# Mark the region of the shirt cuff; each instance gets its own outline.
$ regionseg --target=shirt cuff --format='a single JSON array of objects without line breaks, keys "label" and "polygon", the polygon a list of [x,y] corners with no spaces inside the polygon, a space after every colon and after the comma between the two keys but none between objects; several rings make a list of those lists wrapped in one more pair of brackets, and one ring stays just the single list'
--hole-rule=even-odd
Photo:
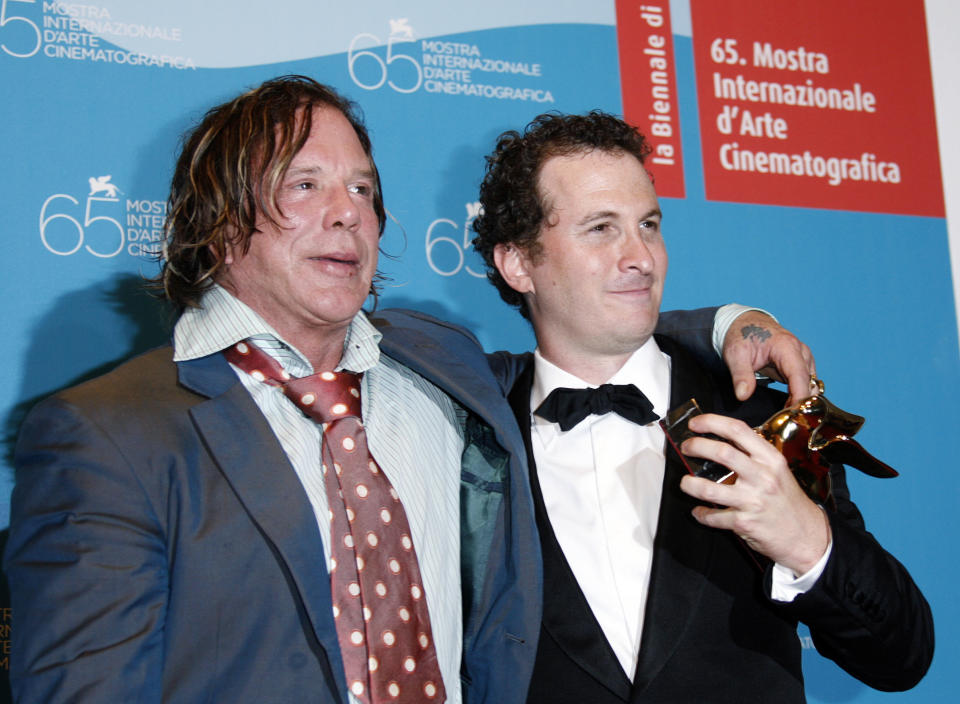
[{"label": "shirt cuff", "polygon": [[810,590],[815,584],[821,575],[832,551],[832,538],[824,554],[820,559],[811,569],[798,578],[792,570],[777,563],[774,564],[772,572],[771,597],[774,601],[791,602],[798,596]]},{"label": "shirt cuff", "polygon": [[723,343],[730,328],[733,324],[737,317],[746,312],[751,311],[757,311],[765,314],[776,320],[775,316],[763,309],[754,307],[749,307],[735,303],[731,303],[720,307],[715,314],[712,340],[714,349],[721,360],[723,356]]}]

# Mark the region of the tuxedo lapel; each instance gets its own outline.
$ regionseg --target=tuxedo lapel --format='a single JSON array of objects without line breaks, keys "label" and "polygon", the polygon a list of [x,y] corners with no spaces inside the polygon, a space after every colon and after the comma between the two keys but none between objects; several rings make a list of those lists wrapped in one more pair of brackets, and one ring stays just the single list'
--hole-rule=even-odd
[{"label": "tuxedo lapel", "polygon": [[559,545],[547,515],[538,479],[532,450],[529,400],[534,371],[532,360],[519,377],[508,397],[522,433],[527,454],[538,529],[540,534],[543,564],[544,586],[543,627],[567,656],[603,686],[625,701],[629,698],[631,684],[603,633]]},{"label": "tuxedo lapel", "polygon": [[[319,643],[326,652],[333,672],[343,672],[335,626],[332,619],[329,577],[319,529],[310,502],[293,468],[265,418],[222,356],[218,354],[200,360],[180,364],[180,381],[193,390],[212,397],[191,409],[190,414],[211,455],[239,499],[282,563],[289,579],[296,587]],[[347,698],[343,677],[336,677],[343,701]]]},{"label": "tuxedo lapel", "polygon": [[[668,444],[666,451],[665,473],[641,646],[634,681],[634,700],[654,678],[674,652],[696,611],[705,583],[705,574],[715,548],[715,535],[709,531],[704,531],[691,515],[691,510],[697,503],[679,489],[679,482],[687,471],[675,452]],[[669,408],[674,408],[695,397],[706,413],[715,407],[714,383],[687,356],[667,339],[656,336],[661,350],[671,356],[671,395]]]}]

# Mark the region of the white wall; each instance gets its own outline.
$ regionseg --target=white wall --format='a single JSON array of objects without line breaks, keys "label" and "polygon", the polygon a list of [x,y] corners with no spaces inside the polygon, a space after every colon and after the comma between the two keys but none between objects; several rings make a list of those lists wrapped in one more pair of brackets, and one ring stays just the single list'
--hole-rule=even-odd
[{"label": "white wall", "polygon": [[960,45],[956,42],[958,28],[960,24],[960,4],[954,0],[926,0],[926,9],[943,180],[944,187],[956,310],[960,313],[960,75]]}]

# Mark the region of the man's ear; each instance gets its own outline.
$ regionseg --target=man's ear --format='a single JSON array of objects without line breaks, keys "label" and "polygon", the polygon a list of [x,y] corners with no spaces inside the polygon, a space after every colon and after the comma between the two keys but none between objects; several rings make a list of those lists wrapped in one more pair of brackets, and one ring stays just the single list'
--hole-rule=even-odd
[{"label": "man's ear", "polygon": [[521,249],[513,244],[496,244],[493,252],[495,265],[504,281],[512,288],[520,293],[535,293],[533,282],[529,272],[530,262],[528,257]]},{"label": "man's ear", "polygon": [[[233,229],[227,231],[224,241],[224,264],[228,267],[234,263],[238,259],[242,256],[240,248],[232,234]],[[217,254],[214,245],[211,244],[207,246],[212,256],[216,258]]]}]

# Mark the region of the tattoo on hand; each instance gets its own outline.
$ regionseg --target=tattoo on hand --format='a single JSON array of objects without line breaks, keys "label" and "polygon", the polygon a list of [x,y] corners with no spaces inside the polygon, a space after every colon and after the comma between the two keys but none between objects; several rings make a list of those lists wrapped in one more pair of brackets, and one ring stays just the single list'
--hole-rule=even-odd
[{"label": "tattoo on hand", "polygon": [[754,325],[746,325],[741,330],[741,332],[743,339],[751,339],[757,342],[762,343],[769,339],[772,335],[770,331],[762,327]]}]

